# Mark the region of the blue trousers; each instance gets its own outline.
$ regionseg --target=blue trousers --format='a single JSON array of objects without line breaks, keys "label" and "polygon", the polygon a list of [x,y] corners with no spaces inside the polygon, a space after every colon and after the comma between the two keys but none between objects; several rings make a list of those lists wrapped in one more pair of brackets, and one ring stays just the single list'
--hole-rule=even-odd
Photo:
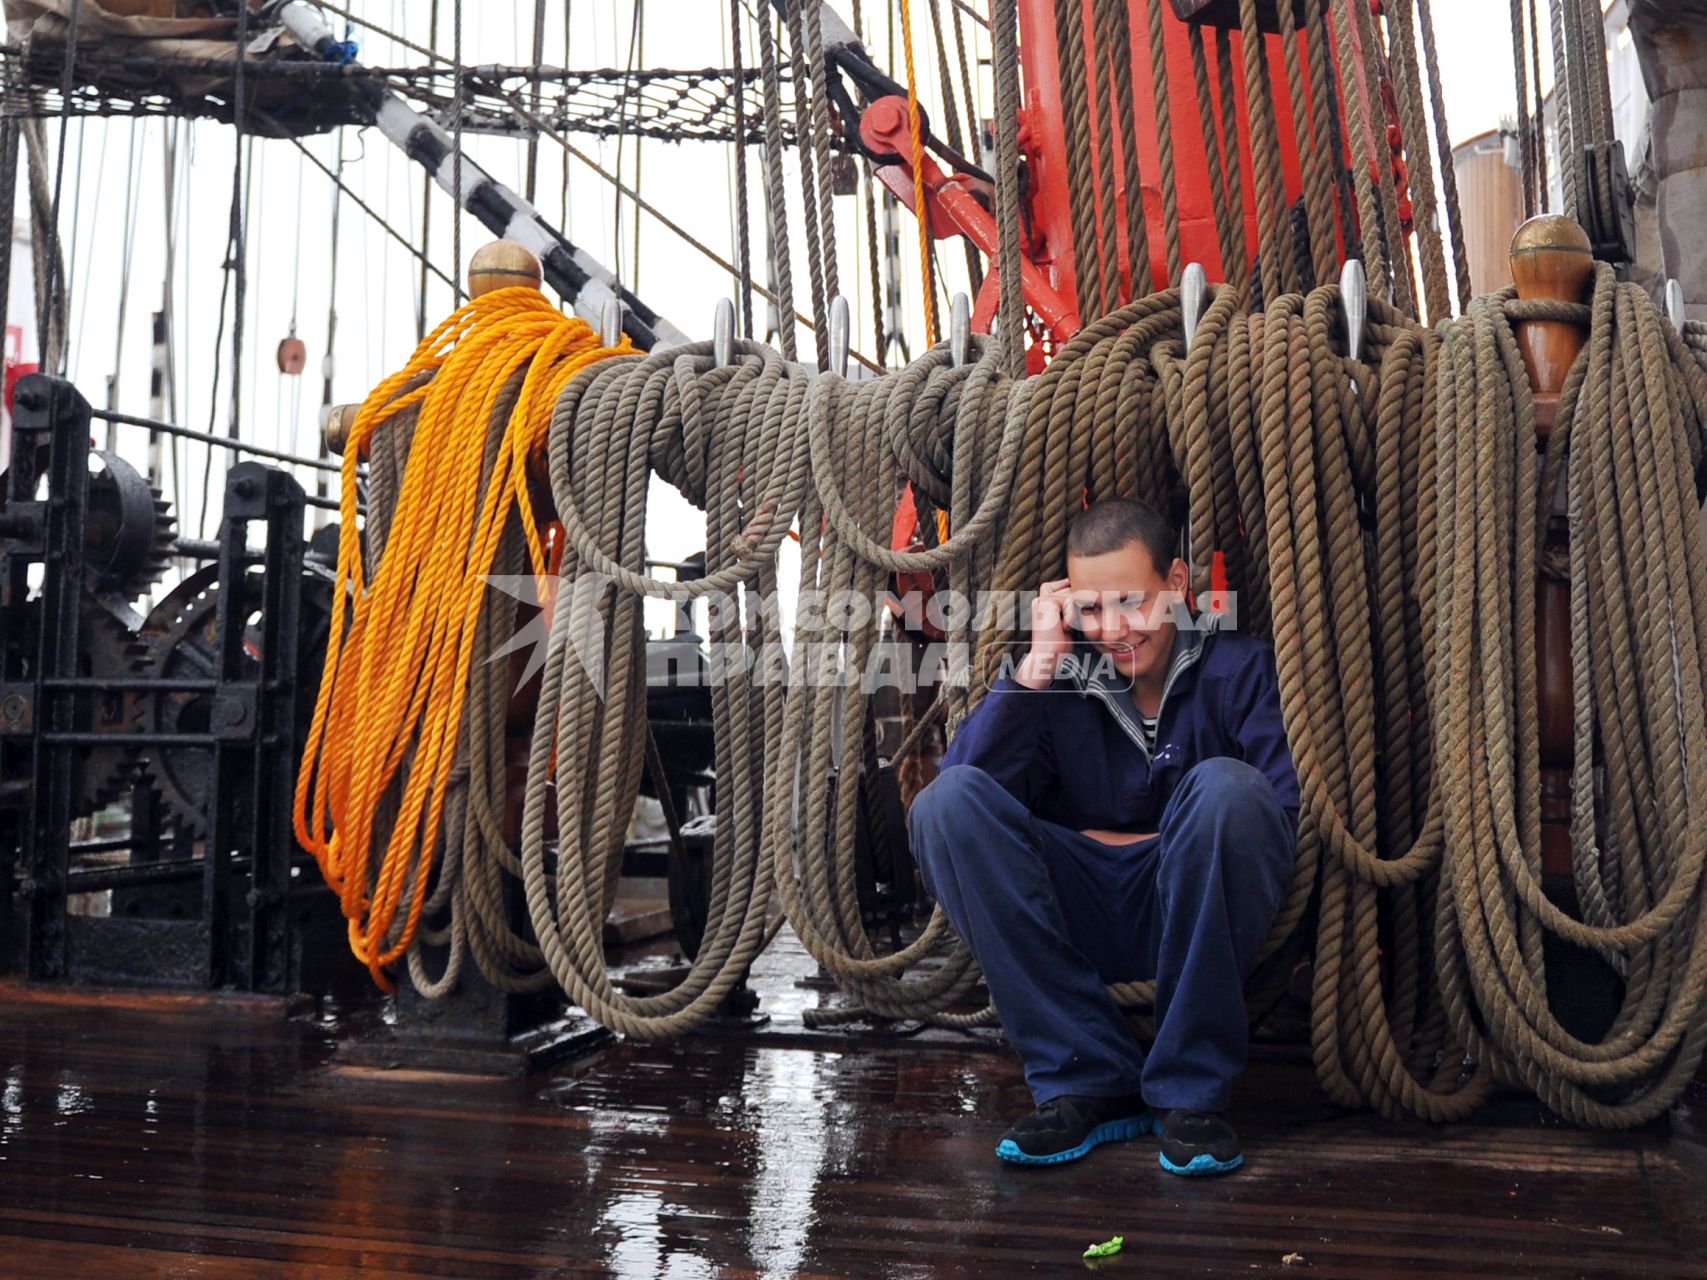
[{"label": "blue trousers", "polygon": [[[980,964],[1004,1028],[1024,1064],[1027,1082],[1038,1105],[1060,1095],[1117,1096],[1141,1092],[1148,1106],[1219,1111],[1228,1107],[1232,1084],[1246,1064],[1248,1032],[1243,986],[1289,882],[1294,862],[1295,834],[1266,777],[1231,757],[1202,761],[1184,776],[1165,808],[1157,837],[1125,846],[1109,845],[1037,818],[987,773],[970,765],[951,766],[917,796],[910,813],[911,844],[924,881]],[[1105,986],[1112,981],[1156,979],[1156,1041],[1147,1057]]]}]

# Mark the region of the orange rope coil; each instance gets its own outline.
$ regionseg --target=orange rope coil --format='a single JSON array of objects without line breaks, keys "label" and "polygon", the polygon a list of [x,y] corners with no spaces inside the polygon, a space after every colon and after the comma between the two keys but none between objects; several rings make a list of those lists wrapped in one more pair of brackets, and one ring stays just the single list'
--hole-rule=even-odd
[{"label": "orange rope coil", "polygon": [[[527,483],[528,457],[544,449],[557,396],[569,379],[595,360],[633,352],[628,343],[605,349],[588,323],[562,314],[533,287],[491,291],[458,309],[419,345],[405,366],[368,394],[350,431],[343,458],[337,597],[345,603],[332,629],[306,750],[296,783],[295,832],[341,900],[353,951],[385,990],[395,989],[386,968],[405,954],[419,926],[464,712],[476,630],[501,534],[513,512],[519,515],[536,581],[545,584],[550,565]],[[400,412],[418,403],[419,415],[382,562],[369,582],[364,571],[357,517],[357,464],[367,442]],[[522,380],[489,476],[483,477],[487,438],[501,391],[518,373]],[[375,819],[402,770],[400,808],[386,830]],[[422,374],[432,375],[425,384],[405,391]]]}]

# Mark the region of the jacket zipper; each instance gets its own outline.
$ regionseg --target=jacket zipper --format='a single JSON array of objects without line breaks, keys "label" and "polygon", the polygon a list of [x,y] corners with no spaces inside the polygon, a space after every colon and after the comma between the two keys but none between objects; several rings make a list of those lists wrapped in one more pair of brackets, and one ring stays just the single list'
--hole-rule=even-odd
[{"label": "jacket zipper", "polygon": [[[1122,706],[1112,693],[1101,686],[1093,684],[1089,689],[1109,707],[1125,732],[1139,747],[1148,765],[1153,762],[1152,748],[1145,742],[1141,728],[1132,722],[1131,697],[1125,698],[1126,706]],[[1204,640],[1200,637],[1188,660],[1173,666],[1168,675],[1158,705],[1156,722],[1158,735],[1168,695],[1180,674],[1196,665],[1201,657]]]}]

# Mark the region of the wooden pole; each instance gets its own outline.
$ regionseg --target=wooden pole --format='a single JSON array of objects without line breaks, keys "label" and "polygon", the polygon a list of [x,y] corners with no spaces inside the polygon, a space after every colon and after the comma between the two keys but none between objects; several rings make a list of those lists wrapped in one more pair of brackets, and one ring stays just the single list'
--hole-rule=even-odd
[{"label": "wooden pole", "polygon": [[[1569,583],[1542,575],[1537,580],[1537,654],[1543,875],[1571,877],[1571,804],[1574,710],[1572,680]],[[1592,246],[1585,230],[1563,215],[1542,215],[1524,222],[1513,236],[1510,257],[1513,278],[1519,298],[1582,302],[1593,268]],[[1556,419],[1560,392],[1569,370],[1588,339],[1585,327],[1557,321],[1522,321],[1512,326],[1529,375],[1535,412],[1538,447],[1544,447]],[[1545,543],[1548,548],[1568,548],[1562,472]]]}]

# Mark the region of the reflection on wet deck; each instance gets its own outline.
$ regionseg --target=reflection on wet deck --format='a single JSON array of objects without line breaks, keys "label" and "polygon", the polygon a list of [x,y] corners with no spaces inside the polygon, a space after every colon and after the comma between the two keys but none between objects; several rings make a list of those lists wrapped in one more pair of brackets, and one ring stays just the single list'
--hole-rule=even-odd
[{"label": "reflection on wet deck", "polygon": [[[991,1155],[999,1130],[1027,1101],[1016,1065],[986,1047],[844,1041],[836,1051],[784,1037],[703,1039],[667,1048],[623,1044],[529,1081],[337,1067],[329,1029],[314,1022],[142,997],[104,1007],[0,987],[0,1275],[13,1278],[440,1276],[481,1277],[1015,1276],[1081,1273],[1084,1246],[1121,1233],[1127,1248],[1098,1269],[1111,1275],[1349,1277],[1707,1276],[1707,1161],[1701,1084],[1669,1125],[1634,1135],[1593,1135],[1538,1122],[1532,1110],[1510,1104],[1488,1125],[1405,1130],[1327,1106],[1303,1063],[1268,1060],[1254,1068],[1239,1104],[1251,1164],[1235,1178],[1194,1184],[1162,1173],[1148,1142],[1103,1149],[1078,1165],[1047,1171],[1011,1170]],[[780,1022],[799,1015],[797,993],[777,987],[766,995]]]}]

